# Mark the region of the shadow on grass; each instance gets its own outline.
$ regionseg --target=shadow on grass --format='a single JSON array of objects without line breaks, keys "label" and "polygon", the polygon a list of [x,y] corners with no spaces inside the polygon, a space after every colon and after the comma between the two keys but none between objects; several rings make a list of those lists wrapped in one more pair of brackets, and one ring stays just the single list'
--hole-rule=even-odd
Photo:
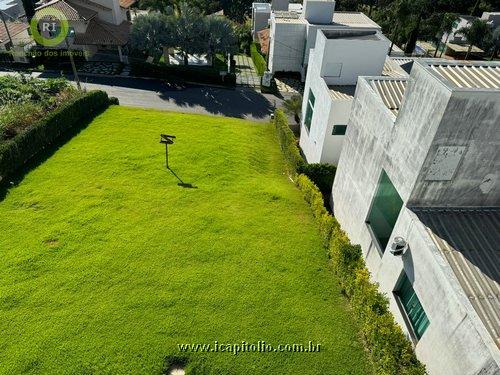
[{"label": "shadow on grass", "polygon": [[53,143],[47,146],[24,164],[24,166],[17,171],[0,182],[0,203],[4,200],[7,195],[9,190],[19,185],[27,174],[42,164],[63,146],[84,129],[98,116],[104,112],[108,107],[97,110],[93,115],[81,120],[78,124],[69,129],[65,132]]},{"label": "shadow on grass", "polygon": [[175,172],[174,170],[169,167],[166,168],[179,180],[178,186],[185,188],[195,189],[199,188],[198,187],[191,184],[192,183],[187,183],[182,180]]}]

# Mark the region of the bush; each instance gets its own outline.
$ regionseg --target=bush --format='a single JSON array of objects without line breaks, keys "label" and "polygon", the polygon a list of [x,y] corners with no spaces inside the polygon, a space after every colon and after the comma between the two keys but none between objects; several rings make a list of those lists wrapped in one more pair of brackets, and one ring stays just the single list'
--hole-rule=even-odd
[{"label": "bush", "polygon": [[302,190],[305,199],[311,207],[314,218],[317,222],[324,241],[324,245],[328,249],[334,271],[338,277],[342,288],[350,302],[353,313],[361,328],[361,334],[376,369],[376,374],[399,375],[404,374],[421,375],[425,374],[425,368],[417,359],[411,344],[395,321],[388,308],[388,299],[378,291],[378,285],[370,282],[370,274],[365,264],[360,246],[352,245],[335,218],[326,211],[321,193],[317,186],[304,174],[300,174],[297,179],[297,185]]},{"label": "bush", "polygon": [[275,110],[274,118],[272,122],[275,128],[279,143],[286,160],[289,173],[294,177],[296,176],[298,171],[303,169],[305,165],[305,162],[301,155],[298,147],[296,138],[289,126],[286,116],[282,110]]},{"label": "bush", "polygon": [[109,97],[109,105],[119,105],[120,103],[119,104],[119,99],[116,97]]},{"label": "bush", "polygon": [[85,95],[63,105],[41,120],[33,124],[23,132],[18,134],[13,138],[0,144],[0,181],[22,167],[27,162],[70,130],[76,128],[84,122],[91,118],[109,105],[109,100],[107,94],[102,91],[94,91]]},{"label": "bush", "polygon": [[304,164],[298,171],[298,173],[302,173],[311,179],[313,183],[317,186],[323,195],[326,196],[330,195],[331,193],[336,171],[336,167],[332,165],[328,164],[318,163],[313,164]]},{"label": "bush", "polygon": [[250,54],[258,74],[262,76],[267,69],[267,65],[266,61],[260,52],[260,49],[256,43],[252,43],[250,47]]},{"label": "bush", "polygon": [[170,80],[180,80],[199,83],[209,84],[224,85],[230,87],[234,87],[236,84],[236,77],[234,73],[229,73],[224,76],[221,76],[220,72],[210,67],[203,67],[176,65],[170,65],[162,63],[154,64],[143,62],[135,62],[131,64],[131,74],[135,76],[142,76]]}]

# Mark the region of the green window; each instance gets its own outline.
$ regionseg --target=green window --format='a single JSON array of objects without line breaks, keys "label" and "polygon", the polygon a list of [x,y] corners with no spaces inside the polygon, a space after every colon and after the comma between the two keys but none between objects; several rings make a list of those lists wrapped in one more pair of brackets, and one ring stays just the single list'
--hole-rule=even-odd
[{"label": "green window", "polygon": [[384,170],[382,173],[376,193],[368,216],[367,223],[371,228],[383,252],[387,245],[402,207],[403,202],[397,191]]},{"label": "green window", "polygon": [[315,97],[312,91],[310,89],[309,93],[305,118],[304,123],[307,129],[310,130],[313,114],[314,111]]},{"label": "green window", "polygon": [[332,135],[345,135],[346,131],[347,125],[335,125],[333,126]]},{"label": "green window", "polygon": [[412,327],[416,337],[420,339],[429,325],[430,323],[428,318],[415,292],[411,283],[406,274],[404,274],[400,287],[396,292],[397,295]]}]

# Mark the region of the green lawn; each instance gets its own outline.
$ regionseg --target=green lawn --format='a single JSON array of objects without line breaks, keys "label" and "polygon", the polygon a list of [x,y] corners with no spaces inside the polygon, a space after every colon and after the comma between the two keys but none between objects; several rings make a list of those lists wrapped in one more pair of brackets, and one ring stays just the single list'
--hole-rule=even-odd
[{"label": "green lawn", "polygon": [[[240,120],[112,107],[31,173],[0,202],[0,372],[4,374],[32,373],[59,374],[160,374],[167,355],[179,354],[177,343],[257,343],[260,339],[271,345],[321,343],[320,353],[191,353],[190,366],[208,374],[368,374],[371,370],[348,309],[328,265],[315,224],[301,194],[283,172],[283,160],[270,125],[252,123]],[[159,133],[175,134],[177,139],[171,150],[171,166],[179,178],[198,188],[182,188],[175,176],[164,168],[164,147],[159,142]]]}]

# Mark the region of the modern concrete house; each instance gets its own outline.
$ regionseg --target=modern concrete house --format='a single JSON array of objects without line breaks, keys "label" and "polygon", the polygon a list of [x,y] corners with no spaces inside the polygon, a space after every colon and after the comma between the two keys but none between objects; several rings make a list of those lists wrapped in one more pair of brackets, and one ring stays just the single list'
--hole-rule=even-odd
[{"label": "modern concrete house", "polygon": [[360,75],[377,76],[384,74],[395,77],[404,77],[408,75],[396,61],[386,56],[391,42],[379,31],[367,30],[340,30],[319,30],[315,46],[310,53],[302,107],[300,139],[300,146],[308,163],[328,163],[336,165],[339,160],[346,128],[350,113],[357,81]]},{"label": "modern concrete house", "polygon": [[[125,63],[125,60],[122,49],[128,43],[131,24],[129,21],[131,20],[129,8],[135,3],[135,0],[52,0],[39,5],[36,9],[36,17],[40,19],[44,17],[49,17],[47,12],[50,8],[54,8],[63,13],[69,22],[70,28],[70,35],[67,39],[68,43],[73,50],[79,50],[84,51],[87,58],[92,56],[100,50],[109,50],[118,51],[119,60]],[[54,47],[66,49],[66,40],[61,45]]]},{"label": "modern concrete house", "polygon": [[275,11],[292,11],[298,13],[302,13],[302,4],[294,3],[289,3],[289,0],[272,0],[271,3],[256,3],[258,2],[252,4],[252,35],[256,40],[257,33],[263,30],[269,29],[270,23],[271,13]]},{"label": "modern concrete house", "polygon": [[[449,34],[445,33],[442,37],[442,43],[449,43],[462,44],[467,42],[466,37],[459,31],[463,28],[469,27],[473,20],[478,18],[473,16],[467,15],[460,15],[458,19],[455,23],[452,30]],[[488,23],[493,29],[500,25],[500,12],[484,12],[480,18]]]},{"label": "modern concrete house", "polygon": [[500,373],[500,153],[500,63],[437,62],[432,60],[416,60],[409,77],[359,77],[332,193],[332,203],[334,214],[353,243],[360,244],[372,278],[389,298],[391,310],[404,331],[414,344],[417,355],[431,375],[496,375]]},{"label": "modern concrete house", "polygon": [[272,73],[281,72],[296,72],[301,74],[303,79],[305,79],[310,52],[315,46],[318,30],[331,31],[347,30],[352,31],[360,30],[367,31],[380,31],[381,27],[361,12],[335,12],[335,0],[304,0],[302,12],[290,11],[272,11],[270,22],[270,39],[268,68]]}]

